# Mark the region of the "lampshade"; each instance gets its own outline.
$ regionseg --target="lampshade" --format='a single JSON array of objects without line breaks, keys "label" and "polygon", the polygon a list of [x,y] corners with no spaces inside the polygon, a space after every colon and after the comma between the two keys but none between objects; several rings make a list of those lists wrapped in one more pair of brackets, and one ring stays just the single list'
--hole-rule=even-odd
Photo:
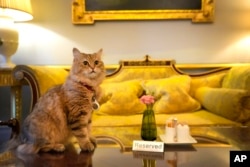
[{"label": "lampshade", "polygon": [[15,21],[25,21],[32,20],[33,18],[32,14],[32,10],[30,0],[0,0],[0,16],[3,16],[10,17]]},{"label": "lampshade", "polygon": [[15,27],[14,22],[26,21],[31,20],[33,19],[32,12],[32,10],[30,0],[0,0],[0,54],[5,58],[1,61],[0,59],[0,67],[13,67],[14,65],[11,61],[11,57],[16,51],[18,47],[18,32]]}]

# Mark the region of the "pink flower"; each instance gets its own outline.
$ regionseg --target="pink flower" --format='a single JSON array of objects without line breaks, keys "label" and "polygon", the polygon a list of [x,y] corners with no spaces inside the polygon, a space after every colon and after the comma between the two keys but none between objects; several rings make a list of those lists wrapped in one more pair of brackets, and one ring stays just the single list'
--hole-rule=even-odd
[{"label": "pink flower", "polygon": [[153,104],[155,101],[153,96],[151,95],[143,95],[140,99],[141,102],[147,105]]}]

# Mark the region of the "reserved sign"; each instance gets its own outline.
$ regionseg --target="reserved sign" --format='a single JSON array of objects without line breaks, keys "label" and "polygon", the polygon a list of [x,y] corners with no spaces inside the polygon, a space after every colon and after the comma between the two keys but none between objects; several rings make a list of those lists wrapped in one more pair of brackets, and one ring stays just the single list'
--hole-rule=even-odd
[{"label": "reserved sign", "polygon": [[158,152],[164,152],[164,144],[163,142],[147,141],[143,141],[135,140],[134,139],[133,144],[132,150],[135,151],[143,151]]},{"label": "reserved sign", "polygon": [[164,158],[164,152],[157,152],[141,151],[133,151],[133,157],[136,158],[145,159],[149,159],[154,160],[159,159],[163,160]]}]

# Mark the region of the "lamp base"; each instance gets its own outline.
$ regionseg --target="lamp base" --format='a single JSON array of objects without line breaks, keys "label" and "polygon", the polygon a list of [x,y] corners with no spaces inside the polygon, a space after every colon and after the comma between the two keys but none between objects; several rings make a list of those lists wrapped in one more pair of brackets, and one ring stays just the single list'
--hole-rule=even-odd
[{"label": "lamp base", "polygon": [[1,17],[0,18],[0,55],[4,56],[3,57],[3,60],[0,59],[0,67],[13,67],[14,65],[11,61],[11,56],[17,51],[18,45],[18,32],[15,27],[13,20],[11,18]]},{"label": "lamp base", "polygon": [[1,58],[0,64],[0,68],[11,68],[15,66],[14,62],[13,64],[12,61],[9,59],[12,57],[6,57],[4,55],[2,60]]}]

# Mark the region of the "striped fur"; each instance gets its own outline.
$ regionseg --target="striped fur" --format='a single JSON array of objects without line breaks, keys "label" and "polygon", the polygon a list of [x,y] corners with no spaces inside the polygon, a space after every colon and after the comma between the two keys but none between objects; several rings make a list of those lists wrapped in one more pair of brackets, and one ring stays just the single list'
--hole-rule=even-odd
[{"label": "striped fur", "polygon": [[82,151],[92,151],[95,149],[96,145],[95,139],[91,135],[91,117],[93,109],[93,99],[98,99],[100,92],[99,86],[105,75],[105,70],[103,62],[101,59],[102,50],[92,54],[80,53],[79,49],[73,49],[74,60],[69,75],[64,84],[56,86],[47,91],[39,100],[35,106],[33,112],[28,115],[23,124],[21,133],[19,137],[19,144],[17,147],[17,151],[24,153],[32,153],[54,151],[60,152],[65,150],[66,147],[70,142],[71,137],[76,138]]}]

